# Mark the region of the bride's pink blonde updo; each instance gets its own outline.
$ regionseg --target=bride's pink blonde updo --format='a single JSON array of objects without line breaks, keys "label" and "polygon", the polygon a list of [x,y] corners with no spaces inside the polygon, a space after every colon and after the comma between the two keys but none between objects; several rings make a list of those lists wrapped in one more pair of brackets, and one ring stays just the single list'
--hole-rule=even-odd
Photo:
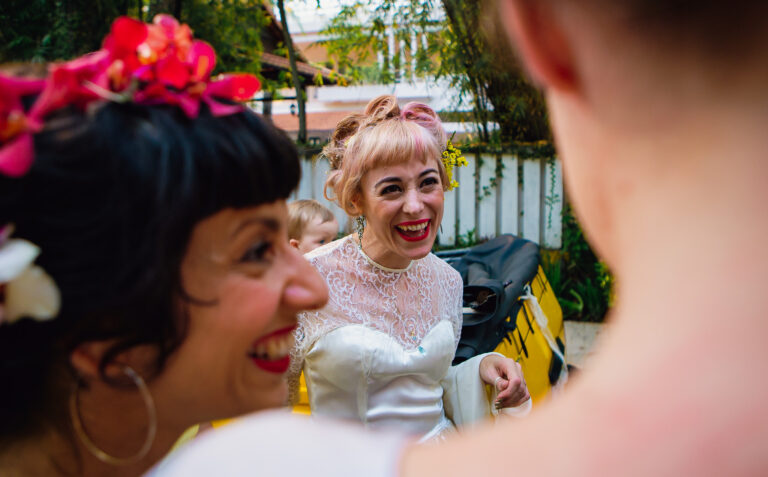
[{"label": "bride's pink blonde updo", "polygon": [[422,103],[410,102],[400,109],[394,96],[386,95],[371,100],[363,113],[352,114],[339,122],[323,152],[329,161],[331,169],[325,184],[324,194],[327,199],[334,201],[351,216],[359,215],[360,211],[353,205],[352,200],[360,191],[360,183],[365,173],[377,167],[401,164],[415,158],[425,163],[430,159],[435,159],[444,189],[448,187],[448,180],[441,156],[446,147],[447,137],[439,118],[433,109]]}]

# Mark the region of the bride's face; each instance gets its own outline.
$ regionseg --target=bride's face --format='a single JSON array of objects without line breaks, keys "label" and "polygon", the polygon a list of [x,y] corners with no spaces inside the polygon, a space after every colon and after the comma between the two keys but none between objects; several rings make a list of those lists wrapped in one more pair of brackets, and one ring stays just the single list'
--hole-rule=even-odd
[{"label": "bride's face", "polygon": [[444,200],[444,190],[438,170],[438,164],[434,158],[423,162],[415,158],[403,164],[378,167],[366,173],[361,180],[361,207],[366,219],[366,229],[363,248],[368,252],[375,252],[382,265],[406,266],[408,261],[423,258],[431,251],[442,219]]}]

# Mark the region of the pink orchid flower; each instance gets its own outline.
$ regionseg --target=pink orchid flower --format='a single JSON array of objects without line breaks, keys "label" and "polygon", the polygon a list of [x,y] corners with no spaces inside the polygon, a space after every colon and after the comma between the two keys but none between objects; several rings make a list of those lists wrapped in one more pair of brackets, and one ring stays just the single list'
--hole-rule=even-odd
[{"label": "pink orchid flower", "polygon": [[244,106],[238,105],[228,105],[217,102],[214,98],[224,98],[239,101],[246,101],[252,98],[260,88],[260,82],[256,76],[251,74],[244,73],[240,74],[221,75],[215,80],[210,82],[207,87],[203,98],[209,106],[214,116],[222,116],[232,114],[242,110]]},{"label": "pink orchid flower", "polygon": [[12,177],[18,177],[24,175],[31,166],[33,158],[33,148],[32,133],[39,128],[39,123],[31,119],[25,114],[22,102],[22,97],[39,93],[43,89],[45,81],[41,80],[7,77],[0,74],[0,142],[2,146],[0,150],[0,173]]}]

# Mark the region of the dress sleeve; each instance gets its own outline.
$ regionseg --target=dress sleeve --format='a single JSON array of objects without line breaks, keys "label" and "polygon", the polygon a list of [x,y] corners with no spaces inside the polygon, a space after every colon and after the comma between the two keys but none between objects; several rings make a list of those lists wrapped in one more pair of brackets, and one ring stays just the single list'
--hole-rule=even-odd
[{"label": "dress sleeve", "polygon": [[446,415],[457,427],[468,427],[492,416],[492,410],[491,401],[493,397],[488,391],[485,384],[480,377],[479,369],[482,359],[489,355],[499,353],[485,353],[471,358],[457,365],[450,367],[446,376],[441,382],[444,391],[443,402]]},{"label": "dress sleeve", "polygon": [[450,294],[448,298],[452,312],[452,321],[455,339],[455,347],[457,347],[460,339],[463,322],[463,282],[459,273],[451,268],[450,271],[452,272],[449,279],[451,285],[450,288]]}]

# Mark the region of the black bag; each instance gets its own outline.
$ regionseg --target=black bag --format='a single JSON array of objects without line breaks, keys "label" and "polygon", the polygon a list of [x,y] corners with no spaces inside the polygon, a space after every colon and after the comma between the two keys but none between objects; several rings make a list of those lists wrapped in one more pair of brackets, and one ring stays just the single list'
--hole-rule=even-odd
[{"label": "black bag", "polygon": [[460,251],[450,251],[438,253],[461,274],[464,285],[463,303],[464,309],[462,333],[453,364],[458,364],[474,356],[494,350],[505,337],[515,329],[517,313],[522,305],[518,298],[523,294],[524,287],[537,275],[540,258],[538,246],[533,242],[510,235],[502,235],[480,245]]}]

